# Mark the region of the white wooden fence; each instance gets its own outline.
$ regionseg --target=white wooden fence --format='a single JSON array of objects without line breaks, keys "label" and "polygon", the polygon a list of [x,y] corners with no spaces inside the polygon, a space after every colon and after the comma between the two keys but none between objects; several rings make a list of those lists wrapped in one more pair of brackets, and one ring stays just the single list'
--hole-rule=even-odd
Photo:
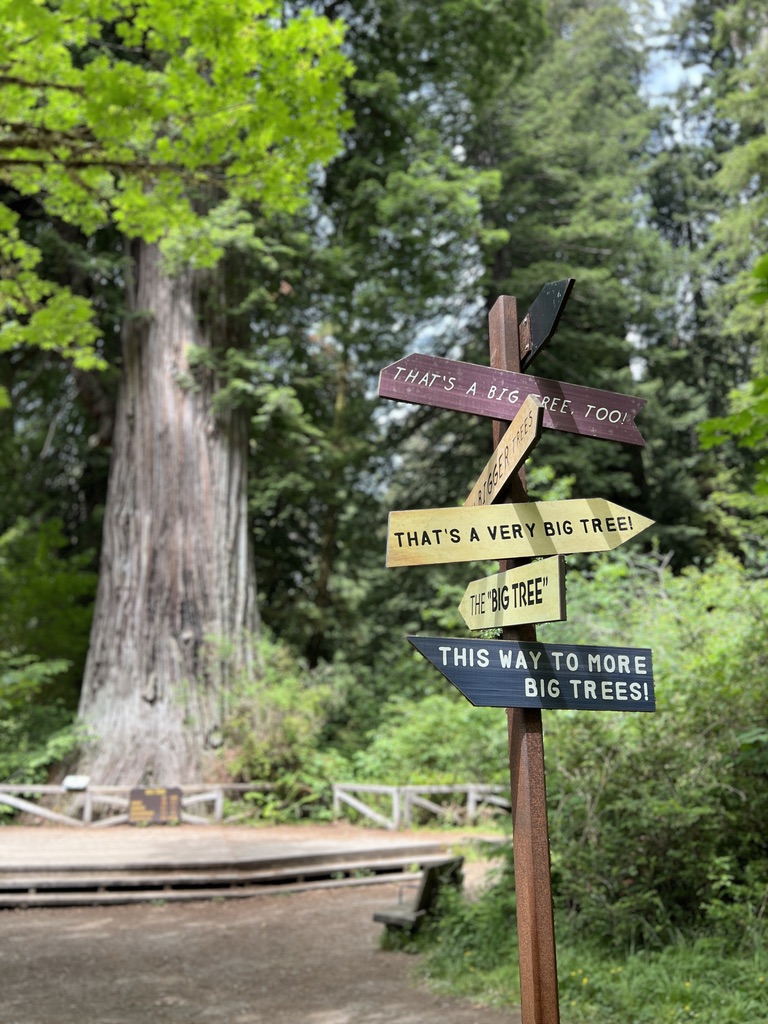
[{"label": "white wooden fence", "polygon": [[[413,825],[414,807],[459,824],[475,822],[481,803],[509,809],[510,803],[505,786],[480,784],[395,786],[351,783],[334,783],[333,788],[333,817],[340,817],[343,804],[382,827],[392,830]],[[63,785],[0,784],[0,803],[45,820],[66,826],[101,828],[128,823],[130,786],[96,786],[86,780],[80,785],[67,785]],[[268,784],[205,784],[174,787],[181,790],[181,822],[205,825],[224,821],[224,801],[226,792],[242,794],[272,790],[275,786]],[[387,797],[389,813],[384,813],[359,798],[358,793]],[[459,798],[443,805],[430,797],[449,795]],[[191,813],[190,808],[205,809],[207,804],[207,814]],[[65,810],[52,809],[59,803]]]},{"label": "white wooden fence", "polygon": [[[470,824],[475,821],[481,804],[490,804],[507,809],[511,807],[509,796],[501,795],[510,791],[507,786],[486,784],[422,785],[390,786],[386,785],[346,783],[333,785],[333,810],[335,818],[340,815],[344,804],[383,827],[394,831],[402,826],[409,827],[413,824],[413,809],[417,807],[444,818],[448,818],[455,824],[465,823]],[[368,794],[389,797],[390,814],[385,814],[366,803],[354,794]],[[428,798],[429,796],[452,795],[462,798],[462,804],[453,801],[446,806]]]},{"label": "white wooden fence", "polygon": [[[63,785],[0,785],[0,803],[49,821],[67,826],[100,828],[128,823],[129,796],[132,786],[96,786],[87,782],[83,785],[69,786]],[[275,787],[268,784],[204,784],[175,787],[182,790],[181,807],[181,819],[182,823],[203,824],[223,822],[225,792],[245,793],[267,791]],[[36,802],[35,798],[44,798],[47,804],[59,802],[67,806],[67,811],[54,810],[49,806]],[[209,812],[206,816],[190,813],[189,808],[197,808],[209,804]]]}]

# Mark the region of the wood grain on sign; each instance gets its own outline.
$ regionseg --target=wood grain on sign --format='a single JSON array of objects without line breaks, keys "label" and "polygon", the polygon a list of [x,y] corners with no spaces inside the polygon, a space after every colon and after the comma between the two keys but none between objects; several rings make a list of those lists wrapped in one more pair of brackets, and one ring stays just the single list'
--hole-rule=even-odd
[{"label": "wood grain on sign", "polygon": [[540,440],[544,408],[540,399],[534,396],[528,396],[504,435],[500,443],[479,476],[464,504],[468,507],[491,504],[502,497],[511,478]]},{"label": "wood grain on sign", "polygon": [[620,442],[644,445],[644,440],[634,422],[634,416],[647,404],[645,399],[538,377],[527,374],[416,353],[412,353],[381,370],[378,393],[381,397],[468,413],[511,422],[527,395],[539,396],[544,406],[543,427]]},{"label": "wood grain on sign", "polygon": [[397,511],[389,513],[386,566],[424,565],[490,559],[511,559],[549,555],[612,550],[645,530],[653,521],[605,499],[593,498],[547,502],[513,503],[479,507]]},{"label": "wood grain on sign", "polygon": [[561,621],[566,618],[565,601],[565,563],[562,555],[543,559],[472,582],[467,587],[459,607],[460,612],[468,628],[476,630],[523,624]]},{"label": "wood grain on sign", "polygon": [[409,640],[472,704],[482,707],[497,707],[634,712],[651,712],[655,710],[652,658],[652,651],[646,648],[600,647],[522,642],[409,636]]}]

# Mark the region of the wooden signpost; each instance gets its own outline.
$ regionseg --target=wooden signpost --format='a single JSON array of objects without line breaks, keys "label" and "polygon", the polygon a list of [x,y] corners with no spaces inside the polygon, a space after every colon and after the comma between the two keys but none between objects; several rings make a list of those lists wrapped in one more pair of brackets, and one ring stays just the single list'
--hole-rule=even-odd
[{"label": "wooden signpost", "polygon": [[[655,704],[650,649],[538,644],[534,623],[564,618],[563,554],[608,550],[643,532],[653,521],[600,498],[528,503],[522,462],[538,438],[539,426],[626,443],[644,444],[633,418],[646,403],[642,399],[538,378],[521,373],[553,334],[574,282],[570,279],[545,286],[523,321],[519,322],[515,297],[501,295],[489,313],[490,368],[414,353],[380,371],[379,394],[384,397],[492,418],[494,452],[463,508],[392,512],[389,518],[387,560],[389,567],[499,558],[499,574],[470,584],[459,607],[470,630],[502,625],[501,641],[409,636],[410,642],[475,705],[507,708],[522,1019],[523,1024],[560,1024],[541,710],[545,708],[588,710],[654,711]],[[540,408],[540,422],[528,426],[532,398]],[[535,555],[554,555],[545,562],[530,563]]]},{"label": "wooden signpost", "polygon": [[517,372],[456,361],[413,352],[403,359],[384,368],[380,373],[378,394],[382,397],[508,421],[512,420],[527,395],[533,395],[541,399],[544,408],[543,427],[643,446],[644,441],[633,419],[646,403],[644,399],[587,387],[554,381]]},{"label": "wooden signpost", "polygon": [[490,504],[502,497],[510,480],[539,441],[541,433],[544,408],[540,399],[534,396],[528,396],[505,433],[499,445],[482,471],[465,502],[466,507]]},{"label": "wooden signpost", "polygon": [[643,648],[601,647],[409,636],[408,640],[475,706],[495,707],[636,712],[655,711],[651,650]]},{"label": "wooden signpost", "polygon": [[386,566],[423,565],[489,559],[521,558],[542,555],[594,552],[614,549],[652,525],[652,520],[627,510],[605,499],[594,498],[544,502],[501,504],[471,508],[462,507],[421,510],[394,511],[389,514],[387,555]]},{"label": "wooden signpost", "polygon": [[471,582],[468,586],[459,605],[459,610],[468,628],[477,630],[529,623],[540,623],[565,620],[566,616],[565,605],[565,569],[563,556],[555,556]]}]

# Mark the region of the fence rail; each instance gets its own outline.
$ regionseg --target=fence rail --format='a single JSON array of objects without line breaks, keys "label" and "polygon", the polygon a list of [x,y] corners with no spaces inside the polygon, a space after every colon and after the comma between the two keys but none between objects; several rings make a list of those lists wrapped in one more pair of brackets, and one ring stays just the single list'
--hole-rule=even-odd
[{"label": "fence rail", "polygon": [[[483,803],[509,809],[510,803],[503,786],[482,784],[393,786],[369,784],[333,783],[333,815],[339,818],[345,805],[381,827],[392,830],[412,826],[415,808],[448,819],[457,824],[474,822]],[[102,828],[128,823],[131,786],[97,786],[86,782],[75,787],[66,785],[59,785],[0,785],[0,804],[54,823],[76,828]],[[234,784],[205,784],[174,787],[181,790],[181,822],[204,825],[224,822],[225,793],[267,792],[275,788],[270,784]],[[390,813],[383,813],[361,798],[360,794],[385,797]],[[431,798],[446,795],[458,797],[462,800],[442,804]],[[210,808],[205,815],[191,812],[206,805]]]},{"label": "fence rail", "polygon": [[[391,786],[372,784],[333,784],[333,810],[335,818],[342,813],[342,805],[346,805],[380,825],[392,830],[413,825],[413,808],[419,808],[457,823],[472,824],[477,818],[479,809],[482,803],[510,809],[510,797],[502,795],[509,792],[507,786],[486,784],[426,785]],[[389,797],[390,815],[383,814],[354,794],[367,794]],[[430,799],[430,796],[453,795],[466,798],[464,803],[444,805]]]},{"label": "fence rail", "polygon": [[[132,786],[99,786],[87,784],[70,787],[66,783],[61,785],[0,785],[0,803],[45,820],[75,828],[89,827],[100,828],[129,823],[129,796]],[[224,801],[226,792],[248,793],[268,791],[275,787],[269,784],[205,784],[174,787],[181,790],[181,822],[193,824],[221,823],[224,819]],[[68,804],[68,811],[55,810],[30,798],[35,797]],[[210,804],[210,813],[206,816],[190,813],[189,808]],[[94,809],[109,808],[113,813],[94,815]]]}]

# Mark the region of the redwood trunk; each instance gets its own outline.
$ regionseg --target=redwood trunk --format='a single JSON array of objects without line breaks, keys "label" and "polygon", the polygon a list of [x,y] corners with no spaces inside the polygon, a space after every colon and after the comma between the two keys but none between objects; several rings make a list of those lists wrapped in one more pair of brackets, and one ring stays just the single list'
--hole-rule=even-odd
[{"label": "redwood trunk", "polygon": [[190,387],[189,347],[210,348],[210,340],[194,306],[194,276],[188,272],[172,279],[164,272],[157,247],[139,243],[123,339],[123,363],[101,553],[99,587],[80,704],[80,717],[91,736],[80,766],[98,784],[178,784],[199,781],[205,772],[207,754],[216,746],[231,672],[249,670],[249,636],[257,627],[254,569],[250,555],[247,516],[247,418],[236,412],[214,413],[210,405],[217,386],[212,373]]}]

